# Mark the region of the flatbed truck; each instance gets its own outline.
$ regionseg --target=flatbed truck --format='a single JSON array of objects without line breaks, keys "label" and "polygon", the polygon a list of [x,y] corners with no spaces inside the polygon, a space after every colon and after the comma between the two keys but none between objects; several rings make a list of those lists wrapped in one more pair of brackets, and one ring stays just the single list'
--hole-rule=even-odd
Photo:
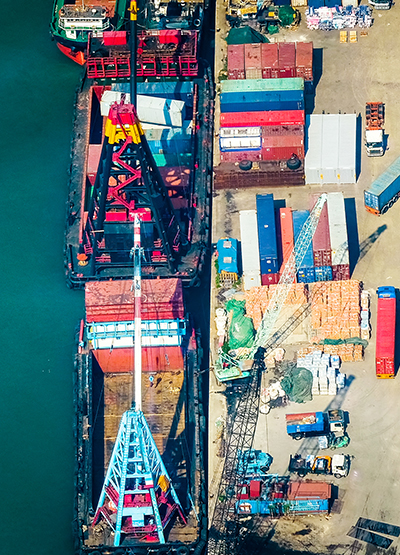
[{"label": "flatbed truck", "polygon": [[350,466],[350,459],[349,455],[340,454],[336,454],[332,456],[318,456],[310,455],[303,457],[298,454],[291,456],[288,469],[290,473],[296,473],[300,478],[310,474],[334,475],[337,479],[348,475]]},{"label": "flatbed truck", "polygon": [[376,339],[376,376],[379,378],[394,378],[395,374],[394,358],[395,354],[395,338],[396,316],[396,299],[395,288],[391,286],[378,287],[377,293],[378,297],[377,310]]},{"label": "flatbed truck", "polygon": [[315,436],[332,435],[335,439],[344,436],[345,432],[345,422],[344,411],[338,409],[332,410],[325,413],[321,412],[286,414],[286,423],[287,433],[296,440],[300,440],[305,437],[310,436]]},{"label": "flatbed truck", "polygon": [[366,102],[365,125],[365,144],[367,155],[370,157],[376,157],[383,156],[385,151],[384,144],[384,132],[383,128],[384,124],[384,104],[381,102]]}]

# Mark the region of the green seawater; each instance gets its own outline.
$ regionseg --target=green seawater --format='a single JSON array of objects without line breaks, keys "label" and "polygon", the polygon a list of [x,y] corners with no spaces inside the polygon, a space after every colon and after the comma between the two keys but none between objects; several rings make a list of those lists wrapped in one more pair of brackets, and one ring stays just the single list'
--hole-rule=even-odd
[{"label": "green seawater", "polygon": [[2,22],[0,40],[1,71],[0,76],[0,176],[1,192],[0,215],[0,313],[0,485],[0,555],[69,555],[73,553],[72,522],[74,453],[73,448],[72,365],[74,345],[74,330],[83,314],[83,293],[68,290],[65,284],[63,265],[63,239],[67,190],[67,178],[74,95],[81,69],[61,54],[48,35],[52,0],[27,1],[1,0]]}]

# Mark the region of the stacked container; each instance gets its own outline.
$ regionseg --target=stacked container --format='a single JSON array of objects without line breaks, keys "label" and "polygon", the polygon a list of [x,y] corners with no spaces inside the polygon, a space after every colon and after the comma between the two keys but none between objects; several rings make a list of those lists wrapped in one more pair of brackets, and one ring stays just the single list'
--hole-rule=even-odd
[{"label": "stacked container", "polygon": [[262,69],[262,76],[264,79],[277,78],[279,77],[278,52],[278,43],[262,43],[261,47]]},{"label": "stacked container", "polygon": [[304,127],[300,126],[285,126],[269,126],[263,127],[262,138],[262,160],[282,160],[291,158],[292,155],[296,155],[300,159],[304,159]]},{"label": "stacked container", "polygon": [[281,78],[295,77],[296,73],[296,47],[295,43],[283,43],[285,42],[279,44],[278,58],[279,76]]},{"label": "stacked container", "polygon": [[239,45],[228,45],[228,79],[245,79],[245,48],[243,44]]},{"label": "stacked container", "polygon": [[[297,276],[298,282],[303,283],[311,283],[315,281],[314,263],[313,256],[313,247],[311,241],[310,244],[302,261],[296,259],[296,265],[298,269]],[[296,242],[304,225],[310,214],[308,210],[292,211],[294,239]]]},{"label": "stacked container", "polygon": [[261,49],[261,43],[257,43],[255,44],[245,44],[245,75],[246,79],[258,79],[262,78],[262,72]]},{"label": "stacked container", "polygon": [[239,211],[241,240],[242,268],[244,290],[248,290],[252,287],[261,287],[260,262],[258,240],[258,231],[256,211],[254,210]]},{"label": "stacked container", "polygon": [[290,256],[293,250],[294,246],[293,223],[292,212],[291,208],[281,208],[279,211],[280,233],[281,257],[282,263],[281,270],[282,274],[284,267]]},{"label": "stacked container", "polygon": [[312,83],[313,79],[313,43],[311,42],[304,43],[299,41],[296,45],[296,76],[304,78],[308,82]]},{"label": "stacked container", "polygon": [[259,125],[263,127],[268,126],[277,126],[281,125],[286,126],[304,126],[305,118],[304,111],[298,110],[293,111],[282,111],[246,112],[238,112],[220,113],[220,125],[221,129],[225,127],[253,127]]},{"label": "stacked container", "polygon": [[350,279],[350,273],[347,230],[345,208],[343,194],[338,191],[333,193],[328,193],[327,203],[330,241],[332,256],[332,272],[334,281]]},{"label": "stacked container", "polygon": [[[332,281],[332,268],[330,236],[328,214],[327,204],[324,204],[316,230],[313,237],[313,253],[315,269],[315,281]],[[312,209],[318,198],[318,195],[312,195]]]},{"label": "stacked container", "polygon": [[279,272],[276,229],[275,218],[274,202],[272,193],[264,195],[256,195],[257,219],[258,236],[260,260],[260,267],[263,285],[278,283],[279,279]]}]

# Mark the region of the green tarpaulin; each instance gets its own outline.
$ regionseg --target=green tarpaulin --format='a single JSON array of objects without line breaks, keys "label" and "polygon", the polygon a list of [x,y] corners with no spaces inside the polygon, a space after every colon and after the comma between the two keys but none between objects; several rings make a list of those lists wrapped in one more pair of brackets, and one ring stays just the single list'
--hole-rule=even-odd
[{"label": "green tarpaulin", "polygon": [[312,400],[312,390],[313,376],[310,370],[303,368],[298,368],[290,362],[280,383],[283,390],[284,390],[290,401],[301,403]]},{"label": "green tarpaulin", "polygon": [[249,26],[243,27],[230,29],[226,40],[229,45],[246,44],[269,42],[267,38]]},{"label": "green tarpaulin", "polygon": [[245,315],[245,301],[239,301],[231,298],[225,305],[228,312],[232,311],[232,316],[229,331],[229,348],[233,350],[240,348],[252,348],[254,337],[255,332],[252,320]]}]

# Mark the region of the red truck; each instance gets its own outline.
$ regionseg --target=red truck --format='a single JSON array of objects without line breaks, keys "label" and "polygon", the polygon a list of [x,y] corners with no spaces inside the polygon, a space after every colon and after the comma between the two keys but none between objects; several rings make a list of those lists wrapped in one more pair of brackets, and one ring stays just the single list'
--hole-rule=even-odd
[{"label": "red truck", "polygon": [[395,374],[394,360],[395,350],[396,303],[396,296],[394,287],[390,286],[378,287],[377,293],[378,297],[377,314],[376,339],[376,376],[379,378],[394,378]]}]

